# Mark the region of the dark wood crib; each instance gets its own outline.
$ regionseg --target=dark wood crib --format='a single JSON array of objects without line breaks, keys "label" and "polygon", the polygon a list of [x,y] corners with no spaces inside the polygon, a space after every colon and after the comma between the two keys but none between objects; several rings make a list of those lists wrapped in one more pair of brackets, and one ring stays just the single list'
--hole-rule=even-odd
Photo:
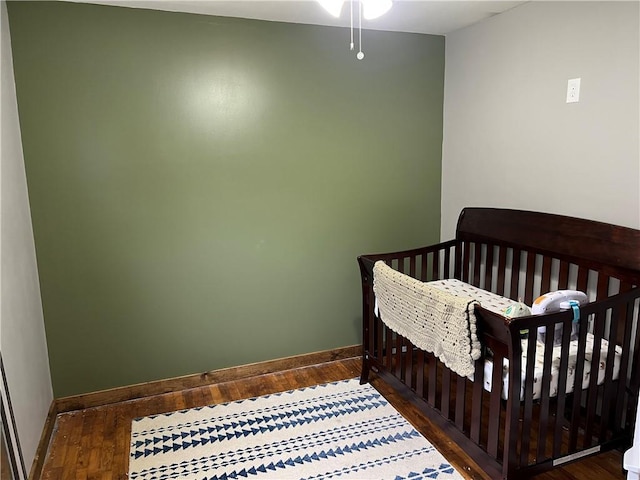
[{"label": "dark wood crib", "polygon": [[[363,365],[361,382],[367,382],[371,370],[409,399],[461,447],[493,478],[521,479],[598,452],[630,446],[640,383],[640,333],[638,326],[640,303],[640,231],[589,220],[536,212],[487,208],[464,208],[459,217],[455,240],[403,252],[359,256],[363,299]],[[386,326],[376,313],[372,269],[378,260],[407,275],[423,281],[454,278],[530,306],[539,295],[553,290],[570,289],[586,292],[590,302],[581,306],[577,338],[570,339],[574,316],[572,310],[510,319],[479,306],[475,308],[482,353],[471,379],[455,374],[433,355],[416,347]],[[533,359],[538,349],[544,353],[538,367],[542,369],[541,391],[534,400],[534,361],[523,362],[523,355]],[[538,344],[538,327],[544,326],[549,333],[561,327],[560,338],[548,334],[542,344]],[[488,359],[494,366],[509,365],[491,370],[491,390],[485,389],[485,369]],[[573,388],[559,388],[567,383],[569,365],[575,365]],[[587,336],[594,345],[615,344],[616,348],[587,350]],[[549,390],[552,366],[556,365],[557,393]],[[600,373],[583,378],[588,371]]]}]

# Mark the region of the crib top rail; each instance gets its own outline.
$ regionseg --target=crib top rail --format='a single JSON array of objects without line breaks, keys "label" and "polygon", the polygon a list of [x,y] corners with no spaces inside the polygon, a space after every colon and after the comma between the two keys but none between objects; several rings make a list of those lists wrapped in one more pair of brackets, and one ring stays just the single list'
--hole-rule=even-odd
[{"label": "crib top rail", "polygon": [[636,285],[640,284],[640,230],[589,220],[553,214],[520,210],[476,207],[468,207],[463,209],[458,219],[456,239],[462,242],[477,242],[498,243],[551,255],[559,259],[579,263],[593,269]]}]

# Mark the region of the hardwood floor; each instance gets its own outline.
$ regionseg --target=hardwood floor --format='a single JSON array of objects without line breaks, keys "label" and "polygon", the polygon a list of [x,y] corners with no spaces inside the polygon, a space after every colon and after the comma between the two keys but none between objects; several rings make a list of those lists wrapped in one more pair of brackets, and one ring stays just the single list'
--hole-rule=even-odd
[{"label": "hardwood floor", "polygon": [[[112,480],[127,478],[130,431],[133,418],[188,408],[231,401],[333,381],[357,377],[360,372],[360,358],[353,358],[261,375],[246,379],[226,381],[202,387],[193,388],[100,406],[58,414],[53,425],[53,432],[42,470],[41,479],[79,479]],[[372,378],[371,384],[446,456],[448,460],[470,479],[490,480],[459,448],[420,414],[416,407],[404,400],[376,378]],[[535,477],[538,480],[622,480],[626,477],[622,467],[622,453],[613,451],[583,460]]]}]

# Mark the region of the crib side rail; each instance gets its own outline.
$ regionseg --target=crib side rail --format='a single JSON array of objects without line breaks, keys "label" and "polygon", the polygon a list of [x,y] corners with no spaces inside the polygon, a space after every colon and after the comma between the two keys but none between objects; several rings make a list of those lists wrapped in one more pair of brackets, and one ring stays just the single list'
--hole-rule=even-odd
[{"label": "crib side rail", "polygon": [[[640,308],[640,288],[636,287],[630,290],[580,307],[579,332],[571,327],[577,324],[571,311],[514,319],[509,326],[513,339],[512,366],[509,371],[508,417],[511,427],[505,429],[505,464],[511,472],[530,475],[599,452],[629,444],[634,423],[640,382],[638,312]],[[539,342],[536,333],[540,327],[555,334],[544,335],[544,350]],[[517,341],[521,331],[528,331],[528,338]],[[539,359],[535,362],[528,362],[535,356]]]}]

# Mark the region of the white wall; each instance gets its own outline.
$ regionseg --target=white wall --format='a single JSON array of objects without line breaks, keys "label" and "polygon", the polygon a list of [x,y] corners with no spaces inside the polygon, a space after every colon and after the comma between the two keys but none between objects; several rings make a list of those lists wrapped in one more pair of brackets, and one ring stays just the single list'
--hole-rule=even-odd
[{"label": "white wall", "polygon": [[[489,206],[546,211],[640,228],[639,35],[639,2],[543,2],[533,1],[446,36],[446,51],[441,234],[443,239],[452,238],[460,210],[465,206]],[[566,104],[567,79],[581,77],[580,102]]]},{"label": "white wall", "polygon": [[48,411],[53,398],[35,254],[19,125],[6,4],[3,0],[0,5],[1,37],[1,76],[0,208],[0,263],[1,267],[0,284],[0,345],[26,470],[30,470]]}]

